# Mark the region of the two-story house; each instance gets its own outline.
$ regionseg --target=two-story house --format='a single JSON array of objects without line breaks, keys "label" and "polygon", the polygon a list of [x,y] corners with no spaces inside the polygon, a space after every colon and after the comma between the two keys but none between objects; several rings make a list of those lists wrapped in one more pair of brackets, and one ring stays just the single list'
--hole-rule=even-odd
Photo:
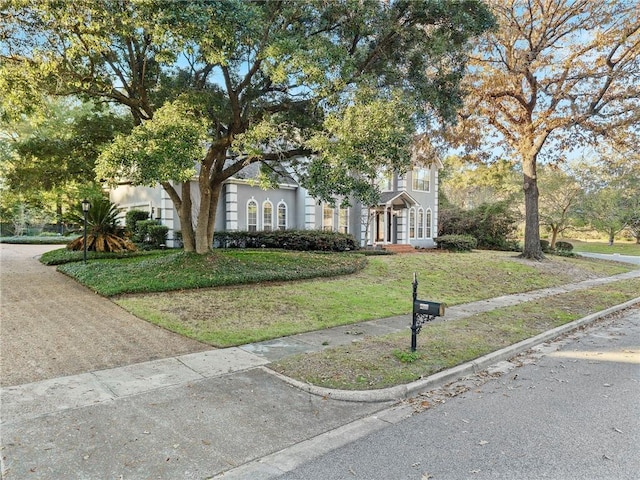
[{"label": "two-story house", "polygon": [[[215,231],[255,231],[281,229],[322,229],[352,234],[362,246],[401,244],[430,248],[435,246],[434,239],[437,231],[438,171],[441,166],[439,161],[417,164],[404,175],[389,173],[380,175],[378,185],[382,193],[378,205],[367,206],[352,201],[352,206],[344,208],[317,201],[292,177],[282,178],[277,188],[263,189],[256,185],[255,179],[258,173],[258,164],[250,165],[226,181],[218,206]],[[181,229],[179,219],[171,200],[161,186],[151,187],[137,187],[123,183],[110,191],[110,200],[126,211],[132,209],[144,210],[169,228],[168,241],[169,246],[176,246],[176,233]],[[198,198],[194,198],[194,206],[198,206]],[[198,192],[197,188],[192,188],[192,192]]]}]

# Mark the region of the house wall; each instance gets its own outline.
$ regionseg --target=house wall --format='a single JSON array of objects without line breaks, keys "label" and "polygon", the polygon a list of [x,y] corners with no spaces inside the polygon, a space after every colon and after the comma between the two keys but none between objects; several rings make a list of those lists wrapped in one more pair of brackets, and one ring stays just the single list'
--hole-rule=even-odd
[{"label": "house wall", "polygon": [[[251,198],[258,203],[258,230],[263,230],[262,207],[265,201],[270,201],[273,206],[273,229],[278,227],[277,209],[280,202],[284,202],[287,208],[287,229],[323,229],[323,204],[309,195],[307,190],[301,187],[283,184],[280,188],[264,190],[246,180],[238,179],[231,179],[225,183],[218,204],[215,231],[235,231],[248,230],[247,213],[247,203]],[[406,243],[420,247],[435,247],[434,239],[437,235],[438,195],[438,168],[433,165],[430,169],[430,187],[428,192],[413,189],[412,170],[402,176],[394,176],[392,181],[395,191],[405,191],[420,204],[415,207],[416,221],[418,208],[431,211],[431,236],[424,230],[422,239],[418,234],[418,230],[416,225],[414,238],[409,238],[409,221],[410,209],[395,210],[396,231],[394,240],[398,243]],[[110,192],[111,201],[123,208],[122,223],[127,210],[134,209],[153,212],[153,217],[169,227],[168,246],[178,246],[174,240],[174,232],[180,230],[180,223],[177,213],[168,195],[160,185],[153,187],[136,187],[129,185],[120,185]],[[365,225],[368,209],[363,207],[356,202],[352,202],[353,206],[349,207],[348,230],[363,247],[365,239]],[[195,217],[200,205],[200,196],[197,182],[192,183],[193,213]],[[369,226],[369,242],[374,243],[375,218]],[[339,220],[339,208],[334,209],[334,230],[338,230]]]},{"label": "house wall", "polygon": [[[233,205],[229,205],[225,210],[224,216],[225,220],[225,227],[237,227],[234,229],[242,231],[248,229],[248,221],[247,214],[249,201],[254,200],[258,205],[258,219],[257,230],[263,230],[263,206],[267,201],[271,202],[273,209],[273,218],[272,225],[275,230],[278,225],[278,204],[283,203],[286,205],[287,229],[301,228],[298,222],[300,217],[299,212],[300,206],[297,200],[297,195],[296,188],[285,186],[278,189],[272,189],[264,190],[256,186],[243,182],[231,182],[226,185],[227,191],[236,189],[237,193],[237,209],[235,213],[233,210]],[[233,219],[237,216],[237,223],[233,223]],[[226,198],[233,200],[233,195]]]},{"label": "house wall", "polygon": [[[438,195],[438,168],[432,165],[429,169],[429,191],[414,190],[413,185],[413,171],[409,171],[406,176],[405,185],[406,191],[417,201],[419,205],[415,207],[415,217],[416,221],[414,237],[410,237],[410,227],[409,223],[410,209],[404,212],[406,229],[405,237],[411,245],[428,248],[434,247],[435,243],[434,239],[437,235]],[[423,216],[423,235],[419,236],[418,221],[418,212],[422,208]],[[431,211],[431,228],[428,233],[425,222],[427,215],[427,211]]]},{"label": "house wall", "polygon": [[120,224],[124,225],[126,212],[133,209],[149,212],[150,216],[153,209],[153,217],[158,218],[162,213],[160,208],[162,203],[162,192],[160,187],[137,187],[127,184],[123,184],[110,191],[110,201],[118,206],[121,210],[119,217]]}]

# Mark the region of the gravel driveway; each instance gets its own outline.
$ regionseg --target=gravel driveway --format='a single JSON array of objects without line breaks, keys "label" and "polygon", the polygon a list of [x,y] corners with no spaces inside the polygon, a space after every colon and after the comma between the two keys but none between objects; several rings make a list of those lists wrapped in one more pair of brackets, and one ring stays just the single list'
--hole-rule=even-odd
[{"label": "gravel driveway", "polygon": [[50,267],[41,264],[36,257],[47,251],[62,247],[58,245],[22,245],[0,244],[0,386],[17,385],[67,375],[110,368],[210,349],[210,346],[180,336],[141,320]]}]

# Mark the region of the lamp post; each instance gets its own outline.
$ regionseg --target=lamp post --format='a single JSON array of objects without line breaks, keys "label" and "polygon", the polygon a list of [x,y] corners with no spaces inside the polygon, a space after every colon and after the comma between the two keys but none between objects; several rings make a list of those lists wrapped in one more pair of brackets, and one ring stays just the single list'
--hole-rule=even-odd
[{"label": "lamp post", "polygon": [[87,215],[89,210],[91,206],[90,202],[85,198],[82,202],[82,208],[84,220],[84,231],[83,254],[83,261],[85,265],[87,262]]}]

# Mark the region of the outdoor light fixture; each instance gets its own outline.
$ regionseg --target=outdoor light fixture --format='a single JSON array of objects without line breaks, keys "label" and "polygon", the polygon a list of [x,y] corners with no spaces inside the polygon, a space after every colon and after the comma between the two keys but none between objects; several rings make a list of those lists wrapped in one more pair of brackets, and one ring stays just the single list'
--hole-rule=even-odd
[{"label": "outdoor light fixture", "polygon": [[91,206],[89,200],[85,199],[82,202],[82,208],[84,220],[84,231],[83,236],[84,234],[83,251],[83,261],[85,265],[87,262],[87,215]]}]

